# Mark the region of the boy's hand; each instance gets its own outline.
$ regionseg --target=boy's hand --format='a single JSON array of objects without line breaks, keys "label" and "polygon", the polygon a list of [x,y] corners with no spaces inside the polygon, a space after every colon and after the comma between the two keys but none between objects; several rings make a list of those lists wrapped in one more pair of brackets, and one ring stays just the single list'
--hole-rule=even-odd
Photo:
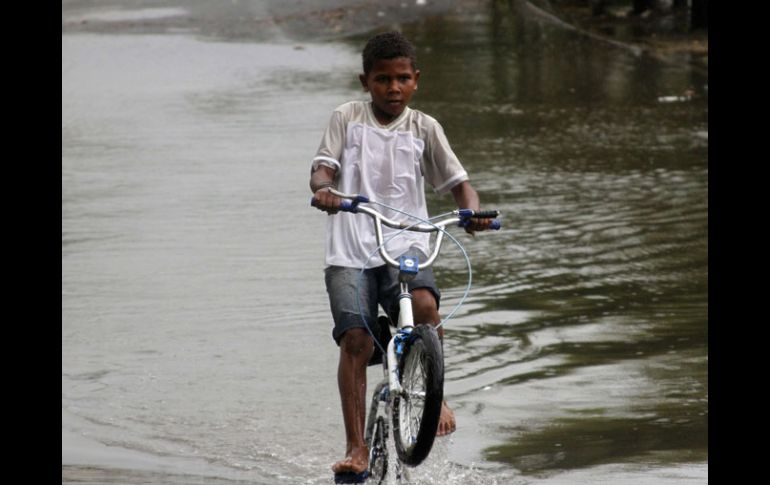
[{"label": "boy's hand", "polygon": [[341,199],[330,192],[328,186],[315,191],[313,205],[320,210],[329,213],[330,215],[338,212],[342,199]]},{"label": "boy's hand", "polygon": [[468,218],[468,225],[465,226],[465,231],[469,234],[473,236],[476,231],[482,231],[487,230],[492,223],[493,219],[483,218],[485,219]]},{"label": "boy's hand", "polygon": [[[467,180],[452,187],[451,192],[458,208],[472,209],[477,212],[480,207],[480,201],[477,193]],[[465,227],[465,231],[473,236],[476,231],[482,231],[488,229],[493,219],[485,218],[469,218],[468,223]]]},{"label": "boy's hand", "polygon": [[312,205],[316,207],[320,210],[332,214],[336,214],[340,208],[341,199],[330,192],[330,187],[334,187],[334,182],[336,171],[328,166],[321,165],[311,174],[310,187],[314,194]]}]

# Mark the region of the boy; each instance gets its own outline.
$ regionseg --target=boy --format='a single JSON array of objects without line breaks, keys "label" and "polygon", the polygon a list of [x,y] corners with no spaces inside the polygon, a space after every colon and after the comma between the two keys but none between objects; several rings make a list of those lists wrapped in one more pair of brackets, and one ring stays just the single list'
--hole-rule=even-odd
[{"label": "boy", "polygon": [[[468,175],[451,149],[442,128],[436,120],[407,106],[418,85],[420,71],[415,68],[415,49],[399,32],[389,32],[370,38],[363,51],[363,74],[358,75],[362,86],[371,95],[371,102],[355,101],[344,104],[335,109],[312,164],[310,185],[318,208],[332,215],[336,214],[341,200],[328,191],[328,187],[334,187],[345,193],[358,193],[423,218],[428,217],[423,182],[428,181],[439,193],[451,192],[459,208],[479,209],[479,197],[468,181]],[[331,466],[335,474],[364,477],[368,466],[368,452],[364,439],[366,399],[366,367],[375,347],[364,322],[376,326],[378,302],[395,322],[398,310],[397,297],[399,290],[397,271],[388,267],[377,254],[369,259],[376,247],[371,220],[361,215],[344,214],[331,217],[327,220],[325,280],[334,322],[333,336],[340,349],[338,381],[347,441],[346,458]],[[421,270],[415,280],[410,282],[415,322],[437,324],[441,321],[438,311],[440,296],[431,269]],[[427,234],[406,232],[388,242],[388,251],[396,256],[411,250],[427,253]],[[455,430],[454,414],[444,401],[437,435],[449,434]],[[490,220],[480,220],[465,229],[470,233],[487,228]],[[363,284],[359,287],[361,268],[366,268]],[[356,294],[361,295],[362,318]],[[397,214],[387,214],[394,219],[404,219]]]}]

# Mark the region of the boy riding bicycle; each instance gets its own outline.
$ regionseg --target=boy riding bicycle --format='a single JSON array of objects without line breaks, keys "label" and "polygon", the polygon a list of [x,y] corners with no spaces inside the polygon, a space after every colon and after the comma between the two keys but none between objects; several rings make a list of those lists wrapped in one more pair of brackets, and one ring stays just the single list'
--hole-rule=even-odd
[{"label": "boy riding bicycle", "polygon": [[[398,32],[389,32],[370,38],[363,51],[363,73],[359,75],[360,82],[371,98],[371,102],[352,101],[335,108],[312,164],[310,184],[316,207],[332,215],[337,213],[341,200],[327,189],[332,186],[346,193],[359,193],[423,218],[427,218],[424,184],[427,180],[439,194],[450,192],[459,208],[478,210],[480,205],[478,195],[469,182],[467,173],[450,147],[440,124],[433,118],[408,106],[420,78],[413,45]],[[398,271],[388,267],[376,253],[377,246],[368,218],[337,215],[327,220],[325,259],[325,281],[334,323],[333,337],[340,348],[338,381],[347,441],[346,458],[331,466],[335,474],[362,474],[368,469],[368,452],[364,439],[366,400],[366,368],[375,347],[366,324],[377,334],[377,304],[381,305],[393,321],[397,321]],[[442,321],[438,312],[440,296],[432,271],[426,268],[410,284],[415,322],[437,325]],[[390,241],[387,249],[394,255],[410,252],[428,254],[427,234],[406,232]],[[444,435],[455,431],[455,415],[444,401],[437,434]],[[466,229],[469,233],[487,228],[490,221],[483,219],[471,223]],[[361,285],[361,267],[366,267]],[[439,334],[443,339],[443,328],[439,328]]]}]

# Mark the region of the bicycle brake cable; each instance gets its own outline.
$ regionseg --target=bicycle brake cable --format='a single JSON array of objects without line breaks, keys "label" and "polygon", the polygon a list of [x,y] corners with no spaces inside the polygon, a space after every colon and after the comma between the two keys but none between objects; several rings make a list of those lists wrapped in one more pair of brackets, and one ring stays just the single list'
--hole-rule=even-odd
[{"label": "bicycle brake cable", "polygon": [[[388,237],[370,253],[367,259],[362,266],[359,276],[359,287],[361,287],[366,266],[369,260],[394,238],[418,224],[423,223],[427,224],[444,233],[460,250],[465,260],[468,271],[468,282],[463,295],[460,300],[451,311],[435,328],[438,329],[454,316],[467,298],[469,294],[472,283],[472,270],[470,260],[465,249],[459,241],[450,233],[444,228],[438,226],[430,221],[436,219],[445,217],[452,214],[451,212],[434,216],[428,219],[424,219],[388,205],[377,201],[369,200],[368,203],[373,203],[402,214],[417,221],[413,224],[402,229]],[[359,314],[360,314],[365,326],[372,337],[375,344],[384,355],[386,351],[379,342],[378,338],[374,334],[367,322],[361,307],[360,293],[357,290],[356,297]]]}]

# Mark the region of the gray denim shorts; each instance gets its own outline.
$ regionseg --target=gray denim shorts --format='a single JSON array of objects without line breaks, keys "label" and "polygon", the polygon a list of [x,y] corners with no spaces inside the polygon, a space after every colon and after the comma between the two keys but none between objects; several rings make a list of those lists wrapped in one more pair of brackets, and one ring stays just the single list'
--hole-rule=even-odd
[{"label": "gray denim shorts", "polygon": [[[369,328],[376,335],[380,335],[377,320],[379,304],[393,322],[397,321],[399,312],[398,299],[400,288],[398,277],[398,270],[387,265],[364,270],[362,275],[361,269],[336,266],[330,266],[325,269],[325,281],[334,323],[332,335],[338,346],[344,332],[351,328]],[[440,300],[440,292],[437,287],[433,271],[429,268],[419,271],[417,275],[408,285],[410,291],[419,288],[429,289],[435,298],[438,307]],[[420,261],[425,261],[427,257],[418,252]]]}]

